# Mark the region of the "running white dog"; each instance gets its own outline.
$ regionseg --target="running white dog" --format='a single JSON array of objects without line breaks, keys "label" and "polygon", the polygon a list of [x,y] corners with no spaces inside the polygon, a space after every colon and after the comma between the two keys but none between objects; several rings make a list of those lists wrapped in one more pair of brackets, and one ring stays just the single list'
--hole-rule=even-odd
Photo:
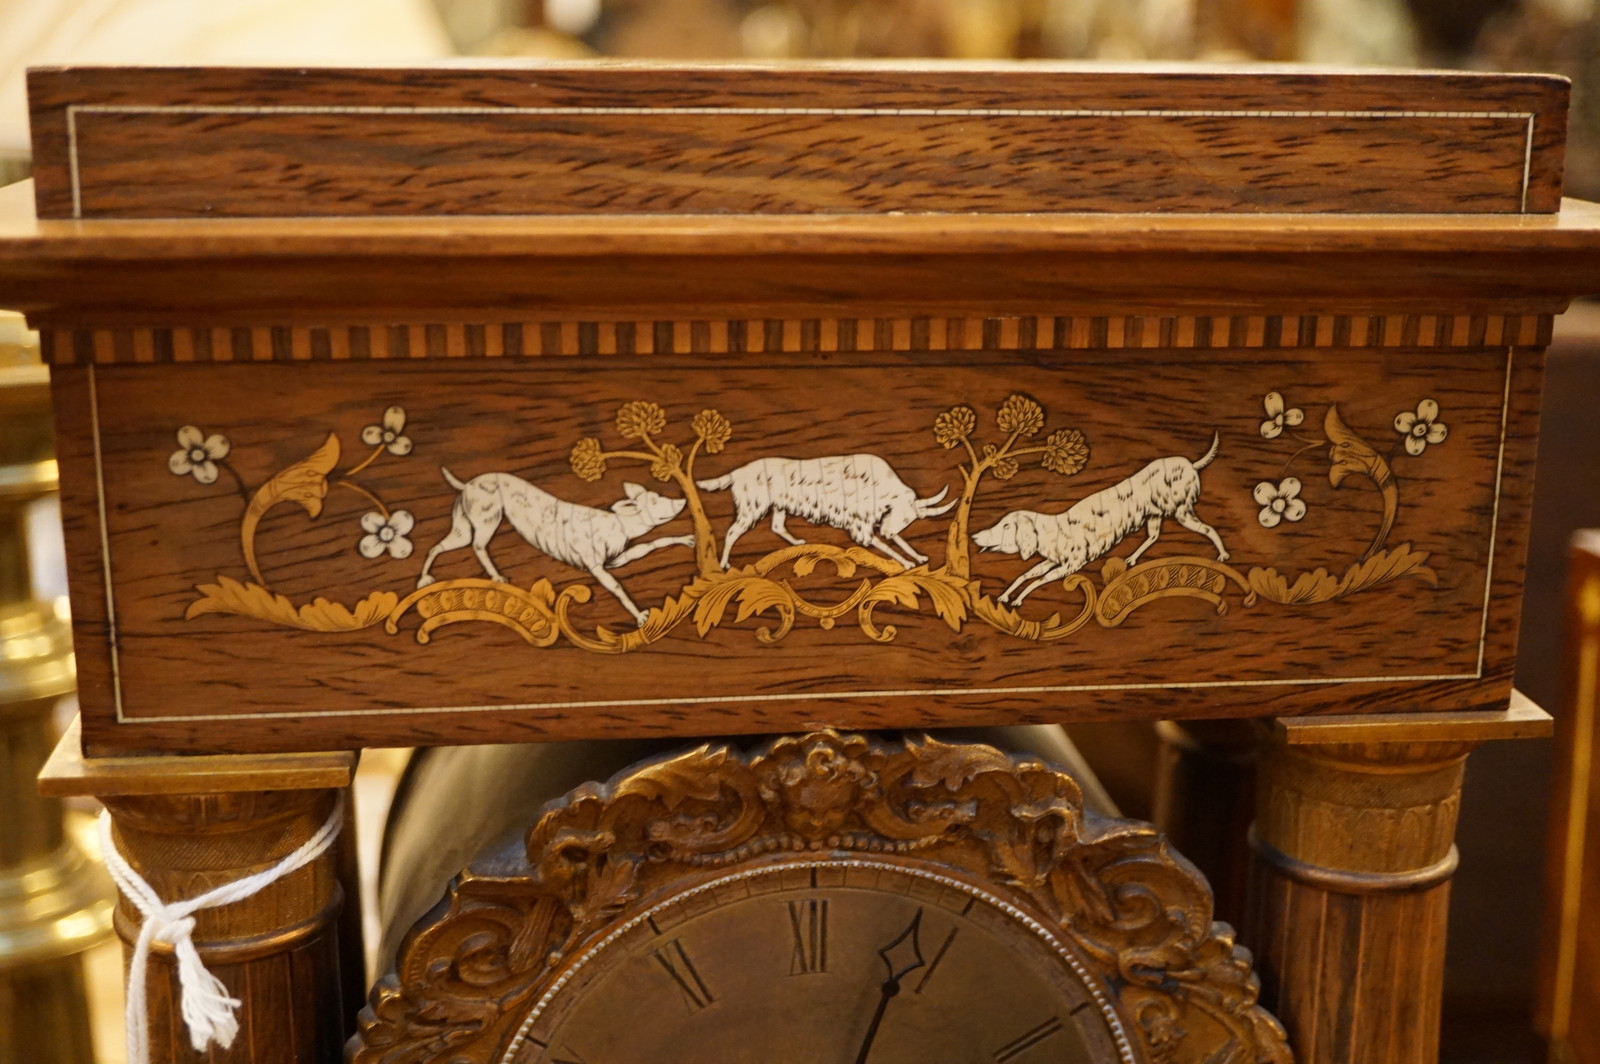
[{"label": "running white dog", "polygon": [[868,453],[810,459],[775,457],[757,459],[719,478],[696,482],[705,491],[731,490],[736,513],[725,538],[720,564],[726,570],[734,543],[770,510],[773,532],[793,546],[806,542],[785,529],[785,519],[789,514],[846,531],[857,545],[874,547],[907,569],[929,560],[900,534],[917,519],[942,514],[955,506],[955,500],[938,507],[949,487],[926,499],[919,499],[884,459]]},{"label": "running white dog", "polygon": [[1219,436],[1215,435],[1210,449],[1196,461],[1179,456],[1158,459],[1120,483],[1085,498],[1060,515],[1026,510],[1011,511],[989,528],[973,534],[972,541],[982,550],[1020,555],[1023,560],[1039,555],[1044,559],[1018,577],[998,599],[1001,604],[1019,605],[1033,590],[1072,575],[1111,550],[1143,523],[1148,536],[1127,560],[1132,567],[1160,535],[1164,517],[1172,517],[1189,530],[1208,538],[1216,548],[1218,561],[1230,558],[1217,531],[1193,513],[1201,488],[1198,472],[1213,460],[1219,449]]},{"label": "running white dog", "polygon": [[470,545],[485,571],[493,581],[506,581],[488,555],[487,545],[504,517],[528,543],[552,558],[589,573],[619,601],[642,627],[648,616],[635,605],[608,569],[618,568],[665,546],[693,546],[694,535],[663,537],[629,548],[628,542],[679,515],[686,500],[667,498],[633,483],[624,483],[625,497],[604,510],[564,501],[513,475],[504,473],[486,473],[464,483],[442,467],[443,478],[460,492],[453,509],[451,530],[427,555],[416,587],[423,588],[436,580],[428,571],[439,554]]}]

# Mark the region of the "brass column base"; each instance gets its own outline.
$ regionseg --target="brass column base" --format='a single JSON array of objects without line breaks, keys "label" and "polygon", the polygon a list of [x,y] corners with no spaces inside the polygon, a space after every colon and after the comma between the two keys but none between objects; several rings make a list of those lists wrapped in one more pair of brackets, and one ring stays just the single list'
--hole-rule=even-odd
[{"label": "brass column base", "polygon": [[57,491],[57,466],[53,459],[47,373],[38,360],[36,339],[17,316],[0,312],[0,1064],[92,1064],[81,954],[109,932],[111,888],[106,875],[66,836],[61,802],[39,796],[34,780],[54,744],[53,714],[58,699],[74,690],[75,676],[69,629],[65,616],[33,595],[28,507]]},{"label": "brass column base", "polygon": [[105,937],[111,922],[111,887],[102,868],[89,859],[73,842],[67,841],[45,860],[0,870],[0,1064],[89,1064],[94,1060],[87,1009],[82,954]]}]

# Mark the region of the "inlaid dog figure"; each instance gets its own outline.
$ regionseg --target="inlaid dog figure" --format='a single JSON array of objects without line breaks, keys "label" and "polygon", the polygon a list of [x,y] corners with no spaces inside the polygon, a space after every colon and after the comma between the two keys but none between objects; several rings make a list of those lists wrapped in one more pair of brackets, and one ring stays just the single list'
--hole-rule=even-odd
[{"label": "inlaid dog figure", "polygon": [[758,459],[717,478],[695,482],[704,491],[731,490],[736,514],[725,538],[720,564],[726,570],[734,543],[770,510],[773,532],[792,545],[805,544],[784,527],[787,515],[845,530],[860,547],[874,547],[907,569],[929,560],[905,540],[901,533],[917,519],[943,514],[955,505],[955,500],[939,506],[949,487],[928,498],[918,498],[884,459],[867,453],[809,459],[774,457]]},{"label": "inlaid dog figure", "polygon": [[509,473],[486,473],[464,483],[441,466],[443,477],[459,493],[452,510],[452,527],[445,537],[429,551],[417,582],[419,589],[436,581],[428,572],[439,554],[470,545],[490,579],[505,582],[488,554],[487,545],[504,518],[531,545],[554,559],[587,572],[616,597],[642,627],[647,618],[609,572],[666,546],[693,546],[694,535],[663,537],[629,547],[627,543],[680,514],[686,500],[667,498],[633,483],[624,483],[625,497],[606,510],[564,501]]},{"label": "inlaid dog figure", "polygon": [[1210,449],[1196,461],[1179,456],[1157,459],[1124,481],[1085,498],[1059,515],[1026,510],[1011,511],[989,528],[971,535],[979,550],[1015,554],[1025,560],[1039,555],[1044,559],[1018,577],[998,599],[1001,604],[1019,605],[1033,590],[1071,575],[1112,550],[1120,541],[1144,524],[1148,536],[1127,560],[1132,567],[1159,537],[1164,519],[1171,516],[1184,527],[1209,539],[1216,548],[1218,562],[1230,558],[1218,533],[1193,513],[1201,489],[1199,473],[1218,453],[1220,438],[1215,433]]}]

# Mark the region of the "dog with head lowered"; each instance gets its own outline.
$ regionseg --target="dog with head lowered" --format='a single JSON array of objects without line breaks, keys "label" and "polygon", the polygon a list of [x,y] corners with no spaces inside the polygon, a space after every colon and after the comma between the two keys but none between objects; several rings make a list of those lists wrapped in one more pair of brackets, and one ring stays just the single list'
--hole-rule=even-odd
[{"label": "dog with head lowered", "polygon": [[972,542],[982,550],[1018,555],[1023,561],[1037,556],[1043,559],[1018,577],[997,600],[1016,607],[1037,588],[1066,578],[1112,550],[1126,537],[1143,525],[1148,536],[1127,560],[1130,567],[1158,540],[1164,519],[1170,517],[1189,530],[1206,537],[1216,548],[1218,562],[1230,558],[1217,531],[1193,513],[1201,490],[1199,473],[1218,453],[1220,438],[1215,434],[1209,451],[1194,461],[1178,456],[1157,459],[1120,483],[1085,498],[1058,515],[1028,510],[1013,510],[989,528],[972,534]]},{"label": "dog with head lowered", "polygon": [[683,499],[670,499],[634,483],[624,483],[624,497],[605,510],[573,503],[558,498],[520,478],[506,473],[486,473],[464,482],[442,467],[442,476],[459,494],[453,507],[451,530],[428,552],[416,585],[420,589],[436,581],[429,571],[439,554],[470,546],[489,578],[500,583],[506,580],[493,563],[486,547],[504,519],[529,544],[552,558],[590,574],[615,597],[641,627],[649,615],[637,607],[610,571],[666,546],[694,546],[694,535],[666,536],[629,546],[631,540],[676,517],[686,505]]},{"label": "dog with head lowered", "polygon": [[930,497],[920,499],[883,458],[866,453],[806,459],[770,457],[757,459],[718,478],[696,481],[702,491],[731,490],[736,514],[724,540],[720,563],[727,570],[734,544],[770,511],[772,531],[791,545],[803,545],[806,541],[791,533],[784,522],[789,515],[844,530],[860,547],[874,547],[908,570],[929,560],[901,535],[916,520],[943,514],[955,506],[956,499],[939,506],[949,486]]}]

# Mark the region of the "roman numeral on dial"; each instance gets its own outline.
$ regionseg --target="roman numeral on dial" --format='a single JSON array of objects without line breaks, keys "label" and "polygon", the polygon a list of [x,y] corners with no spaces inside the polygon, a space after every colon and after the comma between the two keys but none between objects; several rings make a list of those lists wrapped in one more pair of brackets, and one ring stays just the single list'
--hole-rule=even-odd
[{"label": "roman numeral on dial", "polygon": [[994,1052],[993,1057],[995,1064],[1004,1064],[1017,1058],[1028,1050],[1063,1030],[1062,1021],[1057,1017],[1052,1017],[1026,1032],[1014,1040]]},{"label": "roman numeral on dial", "polygon": [[792,936],[791,975],[818,974],[827,972],[828,899],[808,899],[787,902]]},{"label": "roman numeral on dial", "polygon": [[673,939],[651,954],[654,959],[667,974],[681,992],[686,1006],[691,1014],[706,1008],[716,999],[692,963],[680,940]]},{"label": "roman numeral on dial", "polygon": [[539,1058],[551,1064],[591,1064],[586,1058],[567,1043],[563,1042],[559,1049],[551,1049],[548,1043],[543,1042],[536,1038],[529,1038],[532,1043],[541,1047],[547,1055]]}]

